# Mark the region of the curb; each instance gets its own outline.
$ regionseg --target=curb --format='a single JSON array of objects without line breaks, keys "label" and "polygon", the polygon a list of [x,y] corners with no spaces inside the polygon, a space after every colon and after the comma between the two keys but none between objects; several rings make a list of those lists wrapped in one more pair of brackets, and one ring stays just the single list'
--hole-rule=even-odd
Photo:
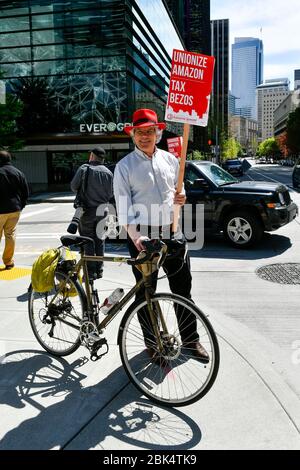
[{"label": "curb", "polygon": [[73,203],[75,198],[75,196],[63,197],[56,197],[47,196],[43,197],[30,197],[28,200],[29,203],[44,203],[48,202],[55,203]]}]

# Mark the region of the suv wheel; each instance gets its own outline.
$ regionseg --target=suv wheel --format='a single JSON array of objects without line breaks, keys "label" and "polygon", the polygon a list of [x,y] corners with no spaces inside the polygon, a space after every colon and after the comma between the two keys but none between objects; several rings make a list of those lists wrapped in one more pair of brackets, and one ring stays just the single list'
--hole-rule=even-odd
[{"label": "suv wheel", "polygon": [[224,221],[223,233],[226,239],[234,246],[238,248],[247,248],[252,246],[260,240],[263,234],[263,230],[262,226],[260,222],[256,216],[246,211],[235,211],[227,216]]}]

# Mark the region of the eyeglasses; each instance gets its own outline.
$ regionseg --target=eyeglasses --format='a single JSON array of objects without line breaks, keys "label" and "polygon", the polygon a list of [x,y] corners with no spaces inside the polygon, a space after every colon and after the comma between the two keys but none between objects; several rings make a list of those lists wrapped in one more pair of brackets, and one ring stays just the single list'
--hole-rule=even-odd
[{"label": "eyeglasses", "polygon": [[155,128],[151,128],[146,130],[136,129],[135,131],[135,135],[140,136],[151,136],[155,134],[156,134],[156,130]]}]

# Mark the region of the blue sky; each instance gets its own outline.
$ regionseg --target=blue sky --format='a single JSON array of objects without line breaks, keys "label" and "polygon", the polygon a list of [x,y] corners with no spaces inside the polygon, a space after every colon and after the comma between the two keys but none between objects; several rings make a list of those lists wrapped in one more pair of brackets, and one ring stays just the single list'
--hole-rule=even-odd
[{"label": "blue sky", "polygon": [[288,77],[293,87],[295,69],[300,69],[300,0],[211,0],[211,19],[219,19],[228,18],[230,21],[230,54],[231,52],[231,45],[234,41],[234,37],[257,37],[263,40],[264,46],[264,79]]}]

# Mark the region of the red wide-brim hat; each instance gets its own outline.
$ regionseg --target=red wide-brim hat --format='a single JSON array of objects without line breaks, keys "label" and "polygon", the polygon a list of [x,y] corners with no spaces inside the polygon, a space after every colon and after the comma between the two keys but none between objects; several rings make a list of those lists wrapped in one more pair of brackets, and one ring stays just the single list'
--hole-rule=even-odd
[{"label": "red wide-brim hat", "polygon": [[158,120],[156,112],[152,110],[148,109],[140,109],[136,111],[135,111],[133,115],[133,125],[131,126],[126,126],[125,125],[124,130],[128,135],[134,129],[141,128],[150,127],[154,126],[160,128],[158,129],[163,130],[167,127],[165,123],[159,123]]}]

